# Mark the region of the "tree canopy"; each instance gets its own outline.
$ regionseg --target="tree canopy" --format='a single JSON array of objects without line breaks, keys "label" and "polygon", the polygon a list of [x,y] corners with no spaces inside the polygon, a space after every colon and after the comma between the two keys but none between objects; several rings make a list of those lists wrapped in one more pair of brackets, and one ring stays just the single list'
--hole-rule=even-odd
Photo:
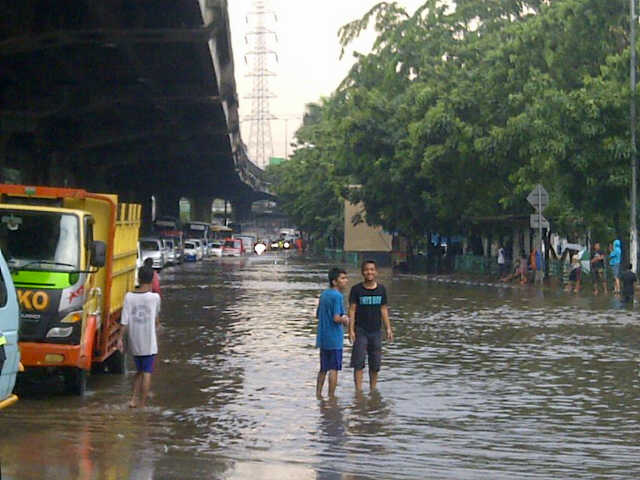
[{"label": "tree canopy", "polygon": [[[338,31],[343,49],[371,25],[378,35],[370,54],[357,53],[353,68],[331,96],[310,107],[303,126],[297,133],[297,147],[291,159],[271,172],[285,210],[308,232],[340,234],[343,196],[365,202],[368,222],[417,240],[429,232],[457,233],[496,228],[477,219],[531,213],[525,197],[535,184],[542,183],[550,193],[551,203],[545,215],[552,217],[554,230],[568,232],[582,224],[598,231],[623,232],[627,226],[631,152],[628,115],[631,92],[628,79],[630,53],[627,2],[618,0],[457,0],[455,8],[439,0],[428,0],[412,15],[394,2],[382,2]],[[347,190],[349,184],[363,185],[359,190]]]}]

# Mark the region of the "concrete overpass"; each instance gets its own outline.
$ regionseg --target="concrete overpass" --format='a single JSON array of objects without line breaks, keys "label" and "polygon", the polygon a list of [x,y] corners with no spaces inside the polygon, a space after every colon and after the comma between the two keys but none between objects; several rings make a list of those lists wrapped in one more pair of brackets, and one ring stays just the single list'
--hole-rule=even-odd
[{"label": "concrete overpass", "polygon": [[250,162],[240,135],[236,89],[227,0],[23,0],[0,0],[0,137],[0,174],[4,181],[71,186],[118,193],[128,200],[143,201],[155,194],[162,214],[177,216],[179,197],[191,198],[200,217],[204,218],[214,197],[231,200],[241,215],[254,201],[269,196],[262,171]]}]

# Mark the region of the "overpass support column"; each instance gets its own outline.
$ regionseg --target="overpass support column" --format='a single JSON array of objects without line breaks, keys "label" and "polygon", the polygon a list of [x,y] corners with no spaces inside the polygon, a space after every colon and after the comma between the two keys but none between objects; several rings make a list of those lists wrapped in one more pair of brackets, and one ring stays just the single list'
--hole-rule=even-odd
[{"label": "overpass support column", "polygon": [[208,196],[206,197],[197,197],[193,199],[192,203],[191,220],[198,221],[211,222],[212,216],[212,209],[213,197]]},{"label": "overpass support column", "polygon": [[248,200],[242,199],[244,200],[238,200],[232,201],[233,209],[233,216],[236,221],[245,221],[251,219],[252,207],[252,202]]},{"label": "overpass support column", "polygon": [[180,209],[179,204],[181,196],[175,192],[167,191],[163,191],[161,192],[156,192],[154,195],[156,199],[156,216],[169,216],[178,219],[180,215]]}]

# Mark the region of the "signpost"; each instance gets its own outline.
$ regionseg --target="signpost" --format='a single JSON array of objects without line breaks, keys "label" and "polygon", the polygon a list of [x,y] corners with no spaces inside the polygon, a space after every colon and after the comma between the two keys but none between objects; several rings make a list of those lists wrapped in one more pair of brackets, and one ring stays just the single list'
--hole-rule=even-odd
[{"label": "signpost", "polygon": [[537,213],[535,214],[531,214],[530,217],[530,224],[531,228],[538,229],[549,229],[550,227],[548,220],[543,216]]},{"label": "signpost", "polygon": [[[542,228],[550,229],[550,226],[547,220],[543,217],[542,213],[549,203],[549,197],[548,193],[541,184],[538,184],[527,197],[528,202],[533,206],[537,213],[530,215],[530,224],[531,228],[538,228],[539,232],[539,236],[538,251],[542,259]],[[535,279],[536,283],[541,283],[543,278],[542,272],[537,270]]]}]

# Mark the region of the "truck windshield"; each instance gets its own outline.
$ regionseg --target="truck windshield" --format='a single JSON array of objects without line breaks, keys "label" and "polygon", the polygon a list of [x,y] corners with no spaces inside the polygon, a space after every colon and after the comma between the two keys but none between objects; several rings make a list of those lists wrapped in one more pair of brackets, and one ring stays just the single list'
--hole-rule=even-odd
[{"label": "truck windshield", "polygon": [[9,264],[15,268],[27,267],[33,270],[62,271],[79,270],[80,240],[79,222],[76,215],[51,212],[8,210],[0,210],[0,247],[9,260]]}]

